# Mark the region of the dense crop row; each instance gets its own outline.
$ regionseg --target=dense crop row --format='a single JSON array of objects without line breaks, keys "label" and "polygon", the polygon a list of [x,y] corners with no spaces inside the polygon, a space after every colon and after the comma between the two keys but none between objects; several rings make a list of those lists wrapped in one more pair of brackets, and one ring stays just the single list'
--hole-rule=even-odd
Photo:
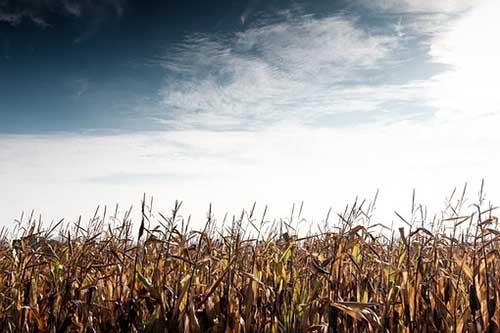
[{"label": "dense crop row", "polygon": [[111,331],[134,332],[406,332],[498,332],[500,323],[500,278],[498,221],[492,208],[480,210],[478,206],[470,206],[472,213],[460,215],[463,197],[454,205],[450,204],[442,218],[425,224],[417,221],[419,210],[414,207],[412,216],[403,222],[404,228],[393,230],[370,223],[371,208],[363,209],[363,204],[355,204],[336,217],[337,223],[331,227],[329,222],[316,234],[296,236],[293,217],[276,223],[264,233],[265,216],[254,217],[253,209],[218,228],[210,213],[204,228],[193,232],[181,220],[178,203],[168,217],[160,214],[156,225],[145,203],[139,232],[133,232],[129,213],[121,219],[96,215],[89,224],[64,222],[44,230],[30,218],[16,237],[4,234],[0,250],[0,332],[104,332]]}]

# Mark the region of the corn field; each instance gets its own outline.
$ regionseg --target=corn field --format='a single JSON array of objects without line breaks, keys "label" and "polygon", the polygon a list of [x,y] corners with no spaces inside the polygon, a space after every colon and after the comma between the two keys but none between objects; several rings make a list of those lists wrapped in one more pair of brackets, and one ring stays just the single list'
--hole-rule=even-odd
[{"label": "corn field", "polygon": [[190,228],[189,220],[180,216],[180,202],[167,214],[152,214],[152,204],[142,201],[142,220],[132,224],[130,209],[122,218],[99,209],[90,222],[58,223],[45,227],[31,216],[25,216],[14,232],[2,231],[0,249],[0,332],[484,332],[500,332],[500,269],[499,256],[500,234],[494,207],[481,208],[485,203],[466,206],[463,196],[453,204],[451,199],[439,218],[427,219],[421,206],[412,205],[412,211],[408,219],[397,213],[401,228],[371,223],[372,205],[356,202],[334,217],[330,211],[317,232],[299,233],[297,225],[304,223],[293,210],[289,218],[272,222],[266,220],[266,210],[257,218],[254,207],[218,224],[210,211],[203,227],[196,230]]}]

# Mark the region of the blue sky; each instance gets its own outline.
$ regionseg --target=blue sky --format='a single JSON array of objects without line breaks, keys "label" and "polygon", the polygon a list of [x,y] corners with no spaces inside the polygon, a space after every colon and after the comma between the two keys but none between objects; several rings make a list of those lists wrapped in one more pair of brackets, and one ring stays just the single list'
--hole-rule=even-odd
[{"label": "blue sky", "polygon": [[485,177],[494,197],[499,178],[495,171],[500,165],[495,149],[500,142],[494,123],[498,123],[500,99],[495,88],[498,77],[500,50],[494,41],[499,28],[500,5],[492,0],[432,1],[428,0],[284,1],[219,1],[215,3],[193,1],[147,2],[116,0],[70,1],[0,0],[0,179],[9,189],[0,195],[7,208],[1,212],[2,224],[8,224],[23,210],[35,209],[49,219],[89,212],[98,204],[131,204],[146,191],[168,204],[179,197],[195,214],[214,201],[222,214],[249,206],[254,200],[274,206],[276,215],[283,214],[294,202],[305,201],[311,218],[319,221],[330,206],[341,209],[357,195],[370,197],[379,187],[386,207],[381,203],[381,218],[391,220],[391,209],[405,208],[415,186],[427,204],[438,204],[453,187],[467,181],[477,185]]},{"label": "blue sky", "polygon": [[[243,128],[299,117],[297,121],[345,124],[378,120],[377,112],[391,112],[397,117],[424,116],[432,110],[420,105],[408,109],[396,96],[369,106],[372,113],[367,117],[353,117],[350,107],[335,102],[354,86],[377,87],[386,84],[397,84],[428,78],[443,68],[428,60],[424,35],[402,24],[418,24],[418,18],[408,14],[397,14],[355,3],[328,1],[315,2],[263,1],[219,2],[215,5],[197,1],[144,4],[105,0],[86,3],[53,0],[48,2],[27,1],[18,6],[4,4],[0,29],[3,48],[1,63],[2,119],[1,132],[14,133],[99,130],[152,130],[185,127],[187,117],[199,111],[204,115],[229,112],[234,119],[237,112],[231,102],[239,103],[236,109],[245,109],[241,122]],[[244,97],[235,92],[252,79],[263,80],[258,89]],[[200,118],[193,127],[224,127],[224,123],[212,124]],[[194,103],[202,104],[199,109]]]}]

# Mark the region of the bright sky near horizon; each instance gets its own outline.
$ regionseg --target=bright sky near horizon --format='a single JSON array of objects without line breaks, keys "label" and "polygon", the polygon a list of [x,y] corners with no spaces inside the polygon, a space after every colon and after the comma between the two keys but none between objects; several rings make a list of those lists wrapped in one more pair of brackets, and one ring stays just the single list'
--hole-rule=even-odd
[{"label": "bright sky near horizon", "polygon": [[155,196],[155,209],[168,213],[176,199],[184,201],[183,215],[193,214],[196,222],[202,220],[211,201],[219,219],[227,212],[236,214],[256,201],[260,210],[268,203],[271,217],[287,217],[293,204],[304,201],[304,217],[320,222],[330,208],[340,212],[357,197],[370,199],[380,189],[377,214],[378,223],[396,220],[393,209],[408,214],[413,187],[420,202],[436,212],[455,186],[471,185],[470,195],[472,202],[483,177],[489,200],[500,203],[500,130],[500,94],[497,87],[500,74],[500,2],[495,0],[418,0],[218,1],[214,3],[198,1],[145,2],[128,0],[96,0],[81,2],[70,0],[0,0],[0,225],[7,226],[24,211],[36,210],[47,221],[93,215],[96,205],[121,205],[123,211],[132,203],[138,208],[143,192]]}]

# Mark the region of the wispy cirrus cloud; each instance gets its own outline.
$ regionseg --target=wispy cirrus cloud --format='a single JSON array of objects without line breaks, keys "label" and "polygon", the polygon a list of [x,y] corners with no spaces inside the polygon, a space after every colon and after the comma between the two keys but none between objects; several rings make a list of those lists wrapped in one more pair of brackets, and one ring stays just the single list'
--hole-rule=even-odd
[{"label": "wispy cirrus cloud", "polygon": [[[395,31],[379,31],[362,28],[355,17],[341,15],[319,18],[309,14],[269,24],[257,25],[232,35],[189,35],[184,42],[169,50],[162,63],[168,74],[169,79],[161,93],[167,113],[163,121],[171,126],[217,128],[257,128],[282,122],[298,122],[315,126],[328,124],[334,126],[339,115],[356,112],[358,123],[374,117],[366,117],[366,112],[380,113],[391,112],[399,113],[398,104],[416,100],[421,84],[417,81],[395,86],[386,80],[389,71],[398,69],[406,60],[397,53],[405,47]],[[409,117],[413,116],[412,110],[407,110]]]},{"label": "wispy cirrus cloud", "polygon": [[439,13],[456,14],[469,9],[479,4],[482,0],[442,0],[438,1],[430,0],[356,0],[356,3],[370,9],[387,12],[398,13]]},{"label": "wispy cirrus cloud", "polygon": [[261,1],[262,0],[249,0],[243,12],[240,17],[240,20],[243,25],[245,25],[249,17],[255,10]]},{"label": "wispy cirrus cloud", "polygon": [[16,25],[21,21],[22,17],[21,15],[17,14],[5,13],[0,11],[0,22],[4,22],[12,25]]},{"label": "wispy cirrus cloud", "polygon": [[86,1],[64,0],[26,0],[18,1],[0,0],[0,22],[4,22],[14,26],[16,26],[25,20],[29,21],[43,28],[50,27],[50,16],[55,15],[91,19],[94,27],[96,24],[96,17],[100,19],[104,16],[111,16],[122,17],[124,10],[125,0],[94,0]]},{"label": "wispy cirrus cloud", "polygon": [[[474,104],[483,106],[488,98],[488,105],[496,103],[495,94],[470,94],[478,89],[474,82],[488,80],[487,72],[495,69],[494,62],[489,60],[477,76],[479,65],[485,58],[492,59],[497,54],[489,41],[496,26],[494,16],[499,13],[494,1],[401,1],[359,1],[363,6],[378,11],[363,13],[376,19],[367,25],[359,16],[342,14],[319,15],[288,15],[270,20],[256,20],[252,26],[234,34],[193,34],[186,36],[184,42],[168,49],[161,63],[168,77],[160,93],[165,112],[158,117],[161,122],[173,128],[236,129],[254,130],[272,125],[294,123],[314,127],[334,127],[378,122],[384,124],[402,120],[443,119],[452,120],[456,109],[474,109]],[[461,107],[452,100],[451,94],[479,97],[479,102],[471,97]],[[457,61],[467,64],[467,73],[462,69],[458,78]],[[491,90],[494,84],[483,85],[482,91]],[[479,11],[485,19],[481,22],[477,19]],[[476,25],[483,25],[482,33],[475,29]],[[467,43],[461,36],[470,36]],[[377,23],[381,15],[386,18]],[[469,48],[466,43],[478,46]]]}]

